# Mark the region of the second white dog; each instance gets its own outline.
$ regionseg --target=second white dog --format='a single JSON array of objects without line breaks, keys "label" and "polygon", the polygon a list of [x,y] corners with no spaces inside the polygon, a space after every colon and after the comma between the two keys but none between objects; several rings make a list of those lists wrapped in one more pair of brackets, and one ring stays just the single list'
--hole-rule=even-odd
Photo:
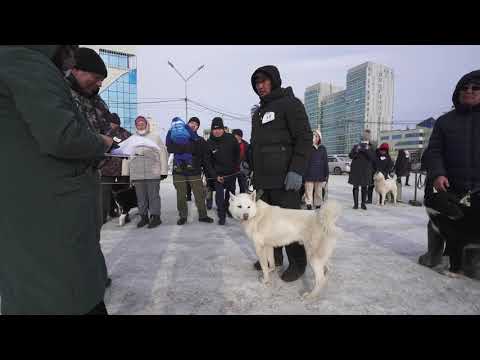
[{"label": "second white dog", "polygon": [[[388,193],[392,193],[395,205],[397,202],[397,190],[398,192],[396,181],[396,176],[394,175],[392,179],[385,179],[385,178],[382,172],[377,172],[374,176],[374,184],[375,190],[378,195],[378,201],[377,205],[385,206],[386,196]],[[381,199],[383,201],[380,201],[380,197]]]},{"label": "second white dog", "polygon": [[273,253],[273,248],[287,245],[296,242],[301,242],[305,247],[307,259],[315,275],[315,282],[312,291],[305,293],[302,297],[313,297],[317,295],[325,283],[328,270],[327,262],[332,254],[339,232],[335,223],[340,214],[340,207],[336,201],[326,201],[319,211],[313,211],[286,209],[270,205],[261,200],[255,201],[256,191],[251,194],[242,194],[236,195],[230,194],[230,204],[229,209],[233,217],[241,222],[248,237],[253,241],[256,253],[259,259],[263,274],[263,281],[266,285],[270,284],[270,272],[275,271],[275,265]]}]

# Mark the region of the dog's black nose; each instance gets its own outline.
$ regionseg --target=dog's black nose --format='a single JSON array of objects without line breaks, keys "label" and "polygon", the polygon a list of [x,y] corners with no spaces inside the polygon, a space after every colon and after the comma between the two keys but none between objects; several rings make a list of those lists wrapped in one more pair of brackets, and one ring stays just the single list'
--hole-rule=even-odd
[{"label": "dog's black nose", "polygon": [[247,214],[243,214],[243,218],[244,220],[248,220],[249,215]]}]

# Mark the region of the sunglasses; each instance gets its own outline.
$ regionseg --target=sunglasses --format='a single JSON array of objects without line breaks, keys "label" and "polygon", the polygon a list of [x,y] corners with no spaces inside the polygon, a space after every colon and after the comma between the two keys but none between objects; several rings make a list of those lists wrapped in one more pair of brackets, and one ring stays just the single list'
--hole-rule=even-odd
[{"label": "sunglasses", "polygon": [[473,91],[480,91],[480,84],[468,84],[470,85],[466,85],[461,87],[461,91],[468,91],[470,89]]}]

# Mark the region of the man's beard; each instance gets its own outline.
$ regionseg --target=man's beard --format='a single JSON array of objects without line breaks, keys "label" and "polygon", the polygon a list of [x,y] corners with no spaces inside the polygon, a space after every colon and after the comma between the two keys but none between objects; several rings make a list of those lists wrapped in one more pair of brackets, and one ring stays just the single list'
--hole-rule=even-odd
[{"label": "man's beard", "polygon": [[137,128],[137,134],[141,135],[142,136],[146,135],[147,133],[147,129],[142,130],[138,130]]}]

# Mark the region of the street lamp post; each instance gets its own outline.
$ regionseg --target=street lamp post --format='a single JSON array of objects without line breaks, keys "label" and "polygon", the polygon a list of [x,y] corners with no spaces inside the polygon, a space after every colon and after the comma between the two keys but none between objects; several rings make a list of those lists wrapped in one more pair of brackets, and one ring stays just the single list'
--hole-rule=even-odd
[{"label": "street lamp post", "polygon": [[185,78],[180,72],[173,64],[172,62],[168,61],[168,65],[174,69],[177,74],[181,77],[185,84],[185,121],[188,121],[188,105],[187,88],[187,84],[190,79],[201,70],[203,69],[205,65],[202,65],[195,70],[189,77]]}]

